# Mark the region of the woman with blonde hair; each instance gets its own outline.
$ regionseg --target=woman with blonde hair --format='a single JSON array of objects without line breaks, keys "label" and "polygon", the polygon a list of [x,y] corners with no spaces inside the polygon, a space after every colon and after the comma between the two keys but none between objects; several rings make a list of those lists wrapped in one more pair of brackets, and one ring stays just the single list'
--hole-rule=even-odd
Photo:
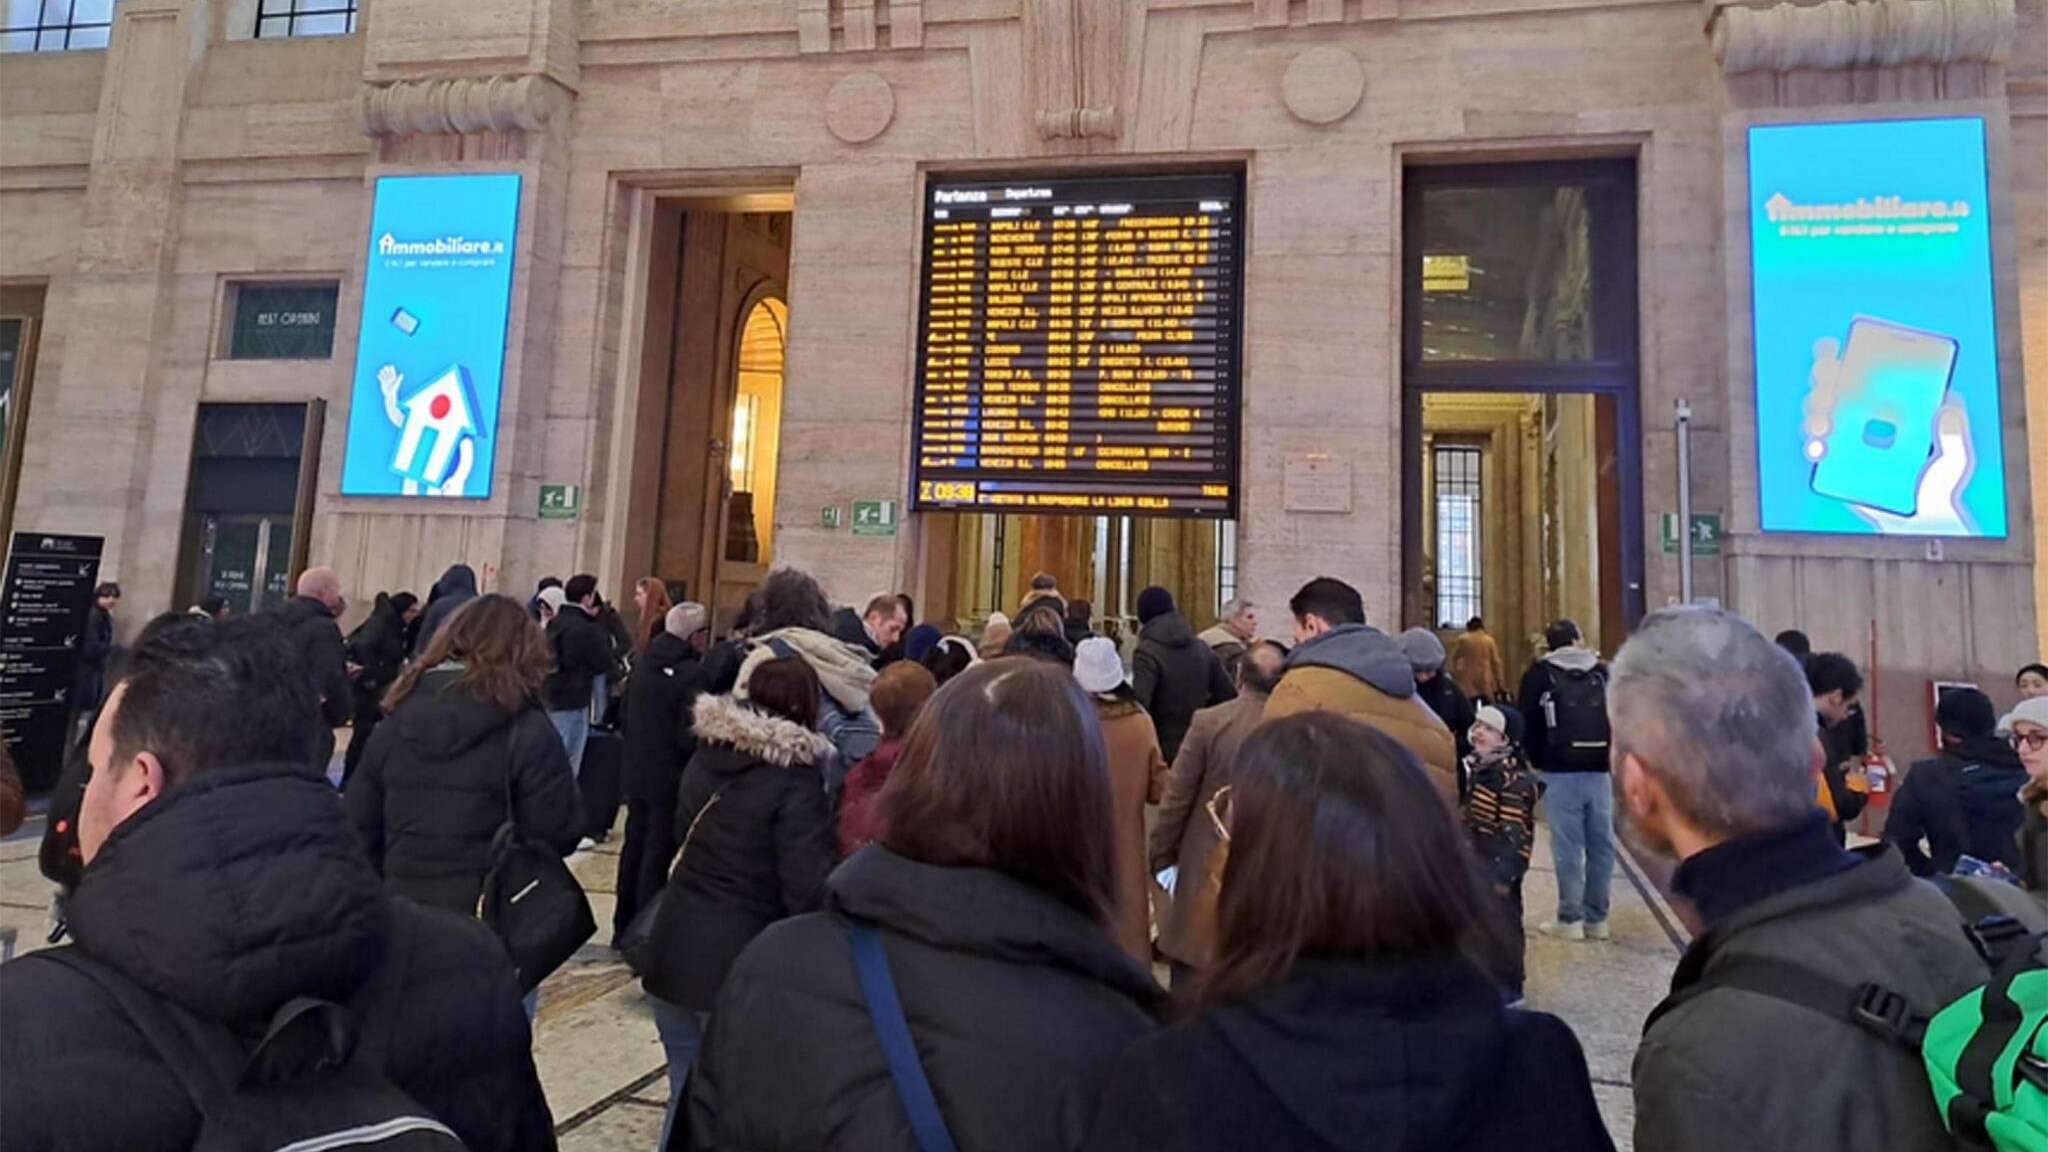
[{"label": "woman with blonde hair", "polygon": [[500,595],[485,595],[461,606],[385,696],[386,719],[377,726],[360,765],[345,787],[344,803],[388,889],[417,902],[467,915],[474,915],[494,836],[508,818],[527,841],[546,844],[565,856],[575,849],[581,833],[580,799],[564,748],[539,698],[550,664],[546,637],[518,602]]}]

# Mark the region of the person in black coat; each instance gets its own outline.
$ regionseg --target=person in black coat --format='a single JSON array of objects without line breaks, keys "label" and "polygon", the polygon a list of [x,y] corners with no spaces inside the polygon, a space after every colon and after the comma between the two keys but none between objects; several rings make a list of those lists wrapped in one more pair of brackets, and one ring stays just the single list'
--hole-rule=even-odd
[{"label": "person in black coat", "polygon": [[528,840],[545,844],[566,857],[576,847],[582,827],[579,798],[564,749],[535,698],[545,672],[546,650],[538,629],[514,600],[495,595],[478,598],[439,634],[390,692],[390,717],[379,725],[360,766],[344,792],[344,805],[390,891],[429,906],[474,916],[494,835],[509,818]]},{"label": "person in black coat", "polygon": [[692,712],[706,685],[701,651],[708,638],[708,613],[701,605],[686,603],[669,608],[663,628],[646,646],[628,679],[623,704],[624,742],[624,792],[628,817],[618,865],[614,934],[615,948],[643,907],[664,887],[676,852],[675,814],[682,771],[696,750]]},{"label": "person in black coat", "polygon": [[1479,962],[1497,947],[1485,882],[1460,830],[1413,753],[1379,731],[1337,713],[1307,712],[1268,723],[1250,737],[1239,753],[1226,815],[1231,852],[1219,899],[1217,960],[1198,986],[1199,1010],[1189,1022],[1133,1044],[1108,1080],[1087,1152],[1226,1150],[1382,1152],[1611,1152],[1582,1049],[1567,1024],[1547,1014],[1508,1009]]},{"label": "person in black coat", "polygon": [[456,564],[449,567],[431,589],[422,614],[418,619],[410,650],[416,656],[421,654],[447,620],[466,603],[478,595],[477,577],[473,569],[465,564]]},{"label": "person in black coat", "polygon": [[[81,817],[84,874],[67,907],[73,945],[16,958],[0,974],[0,1147],[88,1152],[184,1152],[195,1144],[201,1117],[177,1075],[98,980],[62,962],[67,952],[112,969],[147,995],[209,1027],[259,1033],[288,1001],[307,996],[339,1004],[378,1045],[381,1073],[476,1152],[525,1152],[555,1148],[551,1117],[537,1077],[513,972],[501,944],[479,923],[391,898],[383,891],[327,781],[306,765],[318,722],[311,687],[291,672],[293,656],[279,631],[252,619],[171,631],[138,647],[93,742],[94,774]],[[129,720],[141,746],[118,747],[111,730],[116,719]]]},{"label": "person in black coat", "polygon": [[1218,655],[1206,644],[1200,642],[1164,587],[1146,587],[1138,596],[1139,642],[1133,661],[1132,686],[1139,702],[1151,715],[1158,734],[1162,752],[1170,763],[1176,754],[1196,711],[1235,699],[1235,688]]},{"label": "person in black coat", "polygon": [[417,598],[407,591],[391,595],[379,593],[370,615],[345,642],[346,659],[361,668],[354,680],[354,713],[350,743],[344,758],[343,787],[358,766],[378,723],[383,719],[382,697],[395,682],[403,669],[409,650],[405,637],[408,627],[420,613]]},{"label": "person in black coat", "polygon": [[858,852],[830,876],[826,910],[770,926],[735,962],[719,996],[689,1090],[687,1146],[694,1149],[916,1151],[851,960],[848,926],[865,923],[876,930],[921,1062],[958,1148],[1038,1152],[1071,1148],[1088,1129],[1103,1079],[1122,1051],[1153,1028],[1162,995],[1150,976],[1118,946],[1107,927],[1116,892],[1109,778],[1091,704],[1064,666],[1006,658],[975,666],[930,699],[881,795],[882,840]]},{"label": "person in black coat", "polygon": [[309,679],[319,700],[324,734],[317,747],[315,766],[325,772],[334,748],[333,729],[348,723],[354,709],[354,689],[338,621],[346,606],[337,574],[330,568],[316,567],[305,570],[299,577],[296,596],[269,614],[285,629],[298,656],[297,668]]},{"label": "person in black coat", "polygon": [[1472,751],[1469,735],[1476,713],[1474,704],[1444,671],[1446,652],[1439,638],[1429,629],[1419,627],[1409,629],[1400,636],[1400,644],[1411,665],[1417,685],[1416,694],[1447,725],[1454,738],[1460,764]]},{"label": "person in black coat", "polygon": [[1939,757],[1913,763],[1895,797],[1884,827],[1884,839],[1897,844],[1910,871],[1922,876],[1951,874],[1965,853],[1987,863],[2002,862],[2017,876],[2024,870],[2018,835],[2025,813],[2018,794],[2029,778],[2011,744],[1994,736],[1996,711],[1988,696],[1976,689],[1954,689],[1943,694],[1935,713],[1943,752]]},{"label": "person in black coat", "polygon": [[595,577],[586,574],[573,577],[562,589],[551,589],[541,593],[542,602],[553,609],[545,631],[552,664],[543,689],[544,704],[569,756],[572,773],[580,772],[583,754],[588,738],[591,709],[597,684],[610,673],[613,661],[613,641],[596,617],[598,601]]},{"label": "person in black coat", "polygon": [[79,639],[78,654],[68,701],[71,721],[67,733],[76,725],[78,717],[89,717],[97,710],[104,695],[108,664],[114,652],[114,614],[122,595],[118,582],[102,582],[94,589],[94,600],[88,611],[85,628]]}]

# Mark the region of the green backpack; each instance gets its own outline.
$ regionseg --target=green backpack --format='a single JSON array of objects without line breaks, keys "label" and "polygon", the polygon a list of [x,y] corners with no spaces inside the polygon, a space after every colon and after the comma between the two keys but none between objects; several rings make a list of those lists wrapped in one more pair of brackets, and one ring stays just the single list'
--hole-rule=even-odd
[{"label": "green backpack", "polygon": [[1872,982],[1854,986],[1794,963],[1741,955],[1708,967],[1699,980],[1657,1006],[1644,1031],[1673,1008],[1713,988],[1736,988],[1855,1024],[1919,1056],[1925,1064],[1937,1108],[1959,1147],[1977,1152],[2048,1152],[2048,963],[2042,959],[2048,932],[2034,933],[1969,883],[1944,877],[1936,884],[1967,918],[1963,931],[1991,969],[1988,981],[1928,1016],[1901,995]]}]

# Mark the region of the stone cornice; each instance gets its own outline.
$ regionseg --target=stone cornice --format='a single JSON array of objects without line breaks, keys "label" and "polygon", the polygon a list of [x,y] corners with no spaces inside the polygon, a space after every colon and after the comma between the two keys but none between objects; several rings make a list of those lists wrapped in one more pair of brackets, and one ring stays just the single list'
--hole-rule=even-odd
[{"label": "stone cornice", "polygon": [[2017,32],[2014,0],[1827,0],[1811,4],[1779,3],[1765,7],[1720,5],[1709,20],[1712,47],[1726,74],[1953,64],[2003,64]]},{"label": "stone cornice", "polygon": [[365,85],[360,99],[364,133],[373,136],[402,136],[538,130],[573,99],[573,93],[550,77],[534,74],[407,81]]}]

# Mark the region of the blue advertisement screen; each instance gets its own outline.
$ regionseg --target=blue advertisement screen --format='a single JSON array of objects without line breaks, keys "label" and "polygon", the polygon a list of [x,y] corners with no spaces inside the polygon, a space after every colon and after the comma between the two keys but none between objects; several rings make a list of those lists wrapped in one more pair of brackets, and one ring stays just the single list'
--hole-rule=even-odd
[{"label": "blue advertisement screen", "polygon": [[521,177],[512,173],[382,177],[376,181],[342,481],[343,495],[484,498],[490,494],[513,272]]},{"label": "blue advertisement screen", "polygon": [[1766,531],[2002,538],[2007,533],[1983,122],[1978,117],[1878,122],[1753,126],[1747,136],[1761,526]]}]

